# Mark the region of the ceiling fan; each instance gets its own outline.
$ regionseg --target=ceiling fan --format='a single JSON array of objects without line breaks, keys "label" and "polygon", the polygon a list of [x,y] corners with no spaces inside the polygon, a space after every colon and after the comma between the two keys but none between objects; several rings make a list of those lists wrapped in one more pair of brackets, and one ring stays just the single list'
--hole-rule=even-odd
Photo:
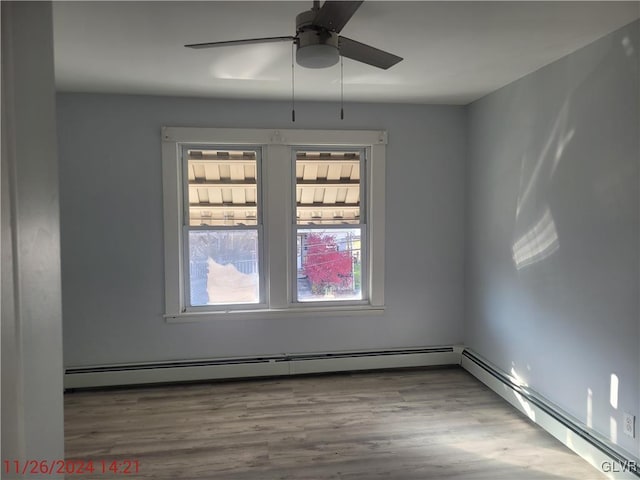
[{"label": "ceiling fan", "polygon": [[296,16],[296,34],[292,36],[271,37],[189,44],[184,47],[198,49],[259,43],[292,41],[296,46],[296,62],[303,67],[312,68],[324,68],[336,64],[341,56],[386,70],[402,60],[403,58],[356,41],[343,36],[338,35],[359,7],[364,1],[328,0],[320,8],[320,1],[314,0],[312,9],[301,13]]}]

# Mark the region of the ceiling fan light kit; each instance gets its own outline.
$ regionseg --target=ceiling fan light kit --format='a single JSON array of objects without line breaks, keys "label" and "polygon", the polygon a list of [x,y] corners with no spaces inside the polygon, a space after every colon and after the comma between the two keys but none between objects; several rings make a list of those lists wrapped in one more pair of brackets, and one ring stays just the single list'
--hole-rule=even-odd
[{"label": "ceiling fan light kit", "polygon": [[338,49],[338,35],[332,32],[327,32],[310,30],[301,32],[298,36],[298,40],[296,52],[296,61],[300,66],[308,68],[324,68],[332,66],[338,63],[340,57]]}]

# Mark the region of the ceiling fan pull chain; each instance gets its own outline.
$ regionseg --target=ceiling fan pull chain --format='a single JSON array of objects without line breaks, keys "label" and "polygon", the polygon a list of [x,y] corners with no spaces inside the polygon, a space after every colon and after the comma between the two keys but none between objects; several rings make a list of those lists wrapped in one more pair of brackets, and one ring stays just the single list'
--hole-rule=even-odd
[{"label": "ceiling fan pull chain", "polygon": [[292,98],[291,96],[292,104],[292,122],[295,122],[295,69],[294,67],[295,63],[294,59],[295,51],[295,45],[296,47],[295,41],[292,45],[291,63],[292,75],[291,85],[292,87]]},{"label": "ceiling fan pull chain", "polygon": [[340,103],[341,101],[340,115],[340,119],[343,120],[344,118],[344,88],[343,67],[343,58],[344,57],[340,56],[340,78],[341,96]]}]

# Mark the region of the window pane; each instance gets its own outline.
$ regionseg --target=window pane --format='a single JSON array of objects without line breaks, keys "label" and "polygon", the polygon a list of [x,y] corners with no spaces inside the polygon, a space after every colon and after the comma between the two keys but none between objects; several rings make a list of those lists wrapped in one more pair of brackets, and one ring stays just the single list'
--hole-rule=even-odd
[{"label": "window pane", "polygon": [[361,300],[362,296],[361,284],[362,280],[361,243],[361,228],[356,228],[339,229],[297,229],[297,299],[302,302],[309,301]]},{"label": "window pane", "polygon": [[218,150],[187,149],[189,225],[193,226],[208,225],[213,226],[256,225],[258,216],[257,165],[257,150]]},{"label": "window pane", "polygon": [[191,306],[230,304],[259,303],[258,242],[258,232],[254,230],[205,230],[189,232],[189,273]]},{"label": "window pane", "polygon": [[361,156],[359,151],[345,152],[296,151],[296,219],[298,225],[317,224],[321,225],[352,224],[360,224],[360,199],[361,191],[360,186]]}]

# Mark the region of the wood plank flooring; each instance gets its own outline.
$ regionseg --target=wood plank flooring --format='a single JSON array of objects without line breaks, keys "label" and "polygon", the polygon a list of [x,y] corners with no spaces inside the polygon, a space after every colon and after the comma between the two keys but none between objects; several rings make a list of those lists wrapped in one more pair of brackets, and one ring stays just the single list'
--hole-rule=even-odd
[{"label": "wood plank flooring", "polygon": [[76,392],[65,395],[66,458],[107,461],[138,460],[139,473],[118,476],[105,473],[84,476],[76,474],[66,478],[120,478],[252,480],[303,480],[550,479],[598,480],[605,477],[507,404],[461,368],[446,368],[326,375],[117,390]]}]

